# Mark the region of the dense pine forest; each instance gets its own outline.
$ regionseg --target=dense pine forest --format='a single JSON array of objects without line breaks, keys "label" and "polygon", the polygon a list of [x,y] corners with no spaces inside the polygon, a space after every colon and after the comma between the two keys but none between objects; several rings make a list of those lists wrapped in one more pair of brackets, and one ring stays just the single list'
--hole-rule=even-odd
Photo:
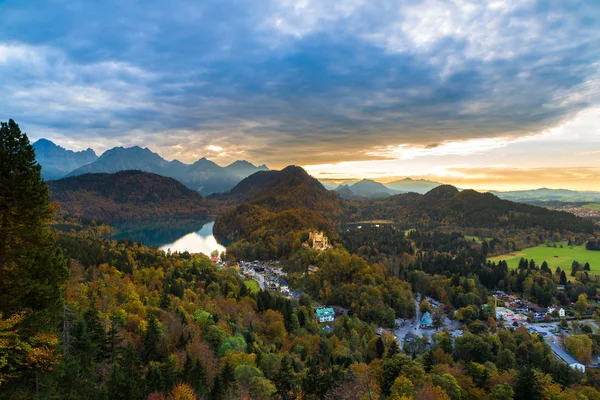
[{"label": "dense pine forest", "polygon": [[[583,373],[558,360],[542,336],[496,319],[492,291],[504,291],[543,306],[555,305],[575,308],[578,313],[568,325],[573,334],[567,344],[582,361],[600,350],[600,335],[578,319],[600,317],[595,299],[600,278],[576,263],[570,271],[549,268],[543,260],[524,260],[511,271],[505,262],[491,263],[486,258],[522,244],[531,245],[558,237],[573,244],[598,243],[587,221],[567,215],[463,192],[445,187],[428,196],[400,195],[366,204],[344,202],[295,167],[284,172],[284,179],[269,178],[269,187],[256,194],[241,187],[222,200],[229,207],[217,221],[218,230],[236,241],[228,247],[224,265],[217,265],[204,255],[166,252],[125,239],[117,241],[108,239],[111,228],[78,215],[58,216],[28,138],[13,120],[0,125],[0,398],[15,399],[384,399],[533,399],[600,400],[600,370],[588,367]],[[239,260],[278,259],[287,273],[291,285],[304,293],[296,299],[265,290],[252,290],[234,267]],[[434,334],[400,345],[392,332],[398,319],[406,320],[426,311],[433,313]],[[394,219],[395,212],[400,216],[395,226],[347,228],[342,224],[356,216]],[[317,305],[333,305],[345,309],[326,330],[314,317]],[[327,232],[333,245],[321,252],[305,245],[313,228]],[[455,336],[442,327],[447,318],[460,325],[461,335]],[[481,228],[481,238],[466,234],[465,228]],[[191,195],[187,200],[202,207],[208,203]],[[463,207],[466,201],[477,204],[473,212]],[[425,296],[441,304],[435,311]],[[312,275],[306,272],[309,265],[319,266]],[[143,202],[144,196],[125,196]],[[127,183],[136,175],[124,174]],[[247,196],[237,204],[239,192]]]}]

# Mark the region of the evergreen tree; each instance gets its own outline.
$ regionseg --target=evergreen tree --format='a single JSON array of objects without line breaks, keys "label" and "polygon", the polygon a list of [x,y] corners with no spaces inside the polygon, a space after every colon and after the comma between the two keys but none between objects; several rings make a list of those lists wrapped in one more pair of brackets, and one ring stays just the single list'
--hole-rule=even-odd
[{"label": "evergreen tree", "polygon": [[168,309],[170,307],[171,303],[170,293],[170,289],[167,283],[165,282],[161,295],[160,302],[160,308],[164,309]]},{"label": "evergreen tree", "polygon": [[161,332],[159,322],[157,317],[155,313],[151,313],[148,321],[148,325],[144,339],[144,345],[145,351],[144,355],[146,361],[159,361],[160,357],[159,344],[161,336]]},{"label": "evergreen tree", "polygon": [[527,368],[523,368],[519,373],[517,379],[515,390],[515,399],[520,400],[540,400],[544,398],[544,389],[534,370]]},{"label": "evergreen tree", "polygon": [[[47,227],[53,212],[47,187],[40,175],[41,167],[36,161],[34,151],[26,134],[21,132],[18,125],[12,120],[0,124],[0,318],[21,318],[18,313],[25,313],[23,319],[18,325],[20,342],[30,343],[35,347],[34,338],[39,331],[51,326],[52,317],[57,315],[61,308],[64,284],[68,276],[67,261],[55,244],[54,238]],[[17,362],[12,358],[4,363],[0,362],[0,375],[6,370],[12,371],[10,376],[17,376],[29,368],[37,369],[35,363]],[[18,351],[27,352],[28,347],[20,346]]]},{"label": "evergreen tree", "polygon": [[291,398],[290,394],[292,390],[296,385],[296,379],[295,375],[292,370],[292,367],[290,359],[288,355],[285,355],[281,361],[280,369],[276,374],[274,380],[278,393],[281,398],[285,400]]},{"label": "evergreen tree", "polygon": [[214,400],[220,400],[223,396],[224,391],[224,387],[221,381],[222,381],[220,374],[217,374],[214,381],[213,387],[211,391],[211,399]]},{"label": "evergreen tree", "polygon": [[104,358],[112,362],[114,362],[117,350],[117,347],[120,339],[116,324],[114,320],[111,320],[111,325],[106,335],[106,339],[104,349]]},{"label": "evergreen tree", "polygon": [[561,271],[560,274],[560,285],[566,285],[567,283],[567,279],[566,275],[564,271]]},{"label": "evergreen tree", "polygon": [[397,340],[393,340],[392,343],[389,348],[388,351],[387,357],[390,358],[399,353],[400,352],[400,348]]},{"label": "evergreen tree", "polygon": [[140,388],[142,383],[142,375],[140,361],[134,348],[129,344],[124,350],[121,358],[114,364],[113,369],[109,377],[107,384],[107,397],[112,400],[134,400],[143,398]]},{"label": "evergreen tree", "polygon": [[376,342],[376,348],[377,356],[378,358],[382,358],[385,351],[385,345],[381,337],[379,337]]},{"label": "evergreen tree", "polygon": [[93,351],[94,357],[98,362],[103,358],[104,354],[104,349],[105,339],[106,334],[103,327],[100,322],[98,312],[92,302],[92,305],[84,315],[84,319],[88,336],[90,340],[93,345]]},{"label": "evergreen tree", "polygon": [[166,393],[170,392],[177,383],[179,381],[180,373],[176,354],[170,354],[168,358],[166,363],[163,364],[162,372],[163,380],[163,392]]},{"label": "evergreen tree", "polygon": [[206,371],[200,359],[197,359],[193,364],[186,376],[186,378],[189,383],[199,396],[204,396],[208,393]]},{"label": "evergreen tree", "polygon": [[320,391],[319,387],[323,382],[323,377],[318,359],[316,356],[311,356],[308,361],[307,370],[306,374],[302,380],[302,387],[303,391],[308,399],[318,398],[318,395]]},{"label": "evergreen tree", "polygon": [[158,392],[162,392],[164,386],[162,372],[160,364],[156,362],[150,362],[147,369],[145,377],[146,389],[147,394]]},{"label": "evergreen tree", "polygon": [[429,372],[432,370],[436,363],[435,358],[432,351],[431,350],[427,350],[423,355],[423,366],[425,370],[425,371]]}]

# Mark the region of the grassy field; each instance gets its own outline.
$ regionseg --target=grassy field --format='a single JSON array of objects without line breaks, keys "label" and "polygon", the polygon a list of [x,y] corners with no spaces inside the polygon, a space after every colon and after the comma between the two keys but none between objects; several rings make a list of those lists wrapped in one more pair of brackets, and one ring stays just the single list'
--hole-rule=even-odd
[{"label": "grassy field", "polygon": [[595,203],[592,203],[585,205],[581,208],[584,208],[594,210],[600,211],[600,204]]},{"label": "grassy field", "polygon": [[509,268],[517,268],[520,258],[533,259],[539,266],[545,260],[553,271],[557,267],[570,271],[572,262],[575,260],[582,264],[589,262],[591,269],[591,273],[600,274],[600,251],[594,251],[586,250],[584,246],[576,246],[571,249],[566,245],[562,248],[547,247],[546,244],[490,258],[489,260],[493,262],[497,262],[501,260],[506,260],[508,264]]},{"label": "grassy field", "polygon": [[[464,235],[464,238],[469,241],[472,241],[474,238],[476,243],[481,243],[482,239],[478,236],[468,235]],[[484,240],[488,240],[488,238],[483,238]]]},{"label": "grassy field", "polygon": [[260,288],[259,285],[256,281],[252,280],[245,280],[244,282],[247,288],[253,293],[259,292]]},{"label": "grassy field", "polygon": [[364,221],[348,222],[347,225],[376,225],[374,224],[381,225],[389,225],[394,224],[394,221],[388,220],[362,220]]}]

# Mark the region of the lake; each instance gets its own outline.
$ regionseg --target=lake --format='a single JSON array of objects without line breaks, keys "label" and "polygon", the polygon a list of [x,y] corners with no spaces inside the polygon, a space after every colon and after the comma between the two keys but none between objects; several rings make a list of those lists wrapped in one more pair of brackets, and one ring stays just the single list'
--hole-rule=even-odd
[{"label": "lake", "polygon": [[122,239],[130,239],[136,242],[140,242],[147,246],[155,246],[164,251],[179,252],[202,253],[209,255],[214,250],[221,252],[225,251],[224,241],[216,238],[213,234],[214,221],[207,218],[199,219],[184,219],[171,218],[165,219],[138,221],[113,225],[114,230],[111,239],[117,240]]}]

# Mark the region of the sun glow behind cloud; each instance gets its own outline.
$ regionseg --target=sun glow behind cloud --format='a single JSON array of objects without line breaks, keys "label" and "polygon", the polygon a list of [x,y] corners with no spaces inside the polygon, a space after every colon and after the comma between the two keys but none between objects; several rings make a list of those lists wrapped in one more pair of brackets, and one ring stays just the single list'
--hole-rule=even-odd
[{"label": "sun glow behind cloud", "polygon": [[384,159],[359,162],[347,162],[311,165],[304,166],[313,175],[321,179],[339,183],[345,181],[365,178],[389,181],[408,176],[436,180],[461,186],[479,189],[498,189],[502,190],[525,189],[538,187],[569,188],[584,190],[600,190],[600,108],[593,108],[580,113],[573,119],[540,133],[518,138],[485,138],[445,142],[438,145],[420,146],[401,145],[376,148],[368,151],[369,155],[380,156]]},{"label": "sun glow behind cloud", "polygon": [[[496,0],[266,0],[260,3],[225,0],[182,0],[173,5],[157,1],[145,1],[143,9],[133,0],[105,0],[98,2],[0,1],[0,84],[4,90],[0,103],[0,120],[14,118],[33,139],[45,137],[75,151],[90,147],[99,152],[118,145],[148,147],[165,158],[193,162],[204,156],[224,165],[241,158],[278,169],[292,163],[304,165],[320,176],[359,177],[434,176],[457,180],[470,178],[474,185],[482,177],[516,179],[510,172],[547,168],[570,169],[570,187],[594,184],[583,169],[598,167],[598,131],[591,126],[568,126],[563,123],[600,104],[600,3],[594,1]],[[562,135],[542,136],[558,126],[563,126]],[[35,29],[22,29],[24,21],[35,21]],[[117,10],[120,18],[103,18]]]}]

